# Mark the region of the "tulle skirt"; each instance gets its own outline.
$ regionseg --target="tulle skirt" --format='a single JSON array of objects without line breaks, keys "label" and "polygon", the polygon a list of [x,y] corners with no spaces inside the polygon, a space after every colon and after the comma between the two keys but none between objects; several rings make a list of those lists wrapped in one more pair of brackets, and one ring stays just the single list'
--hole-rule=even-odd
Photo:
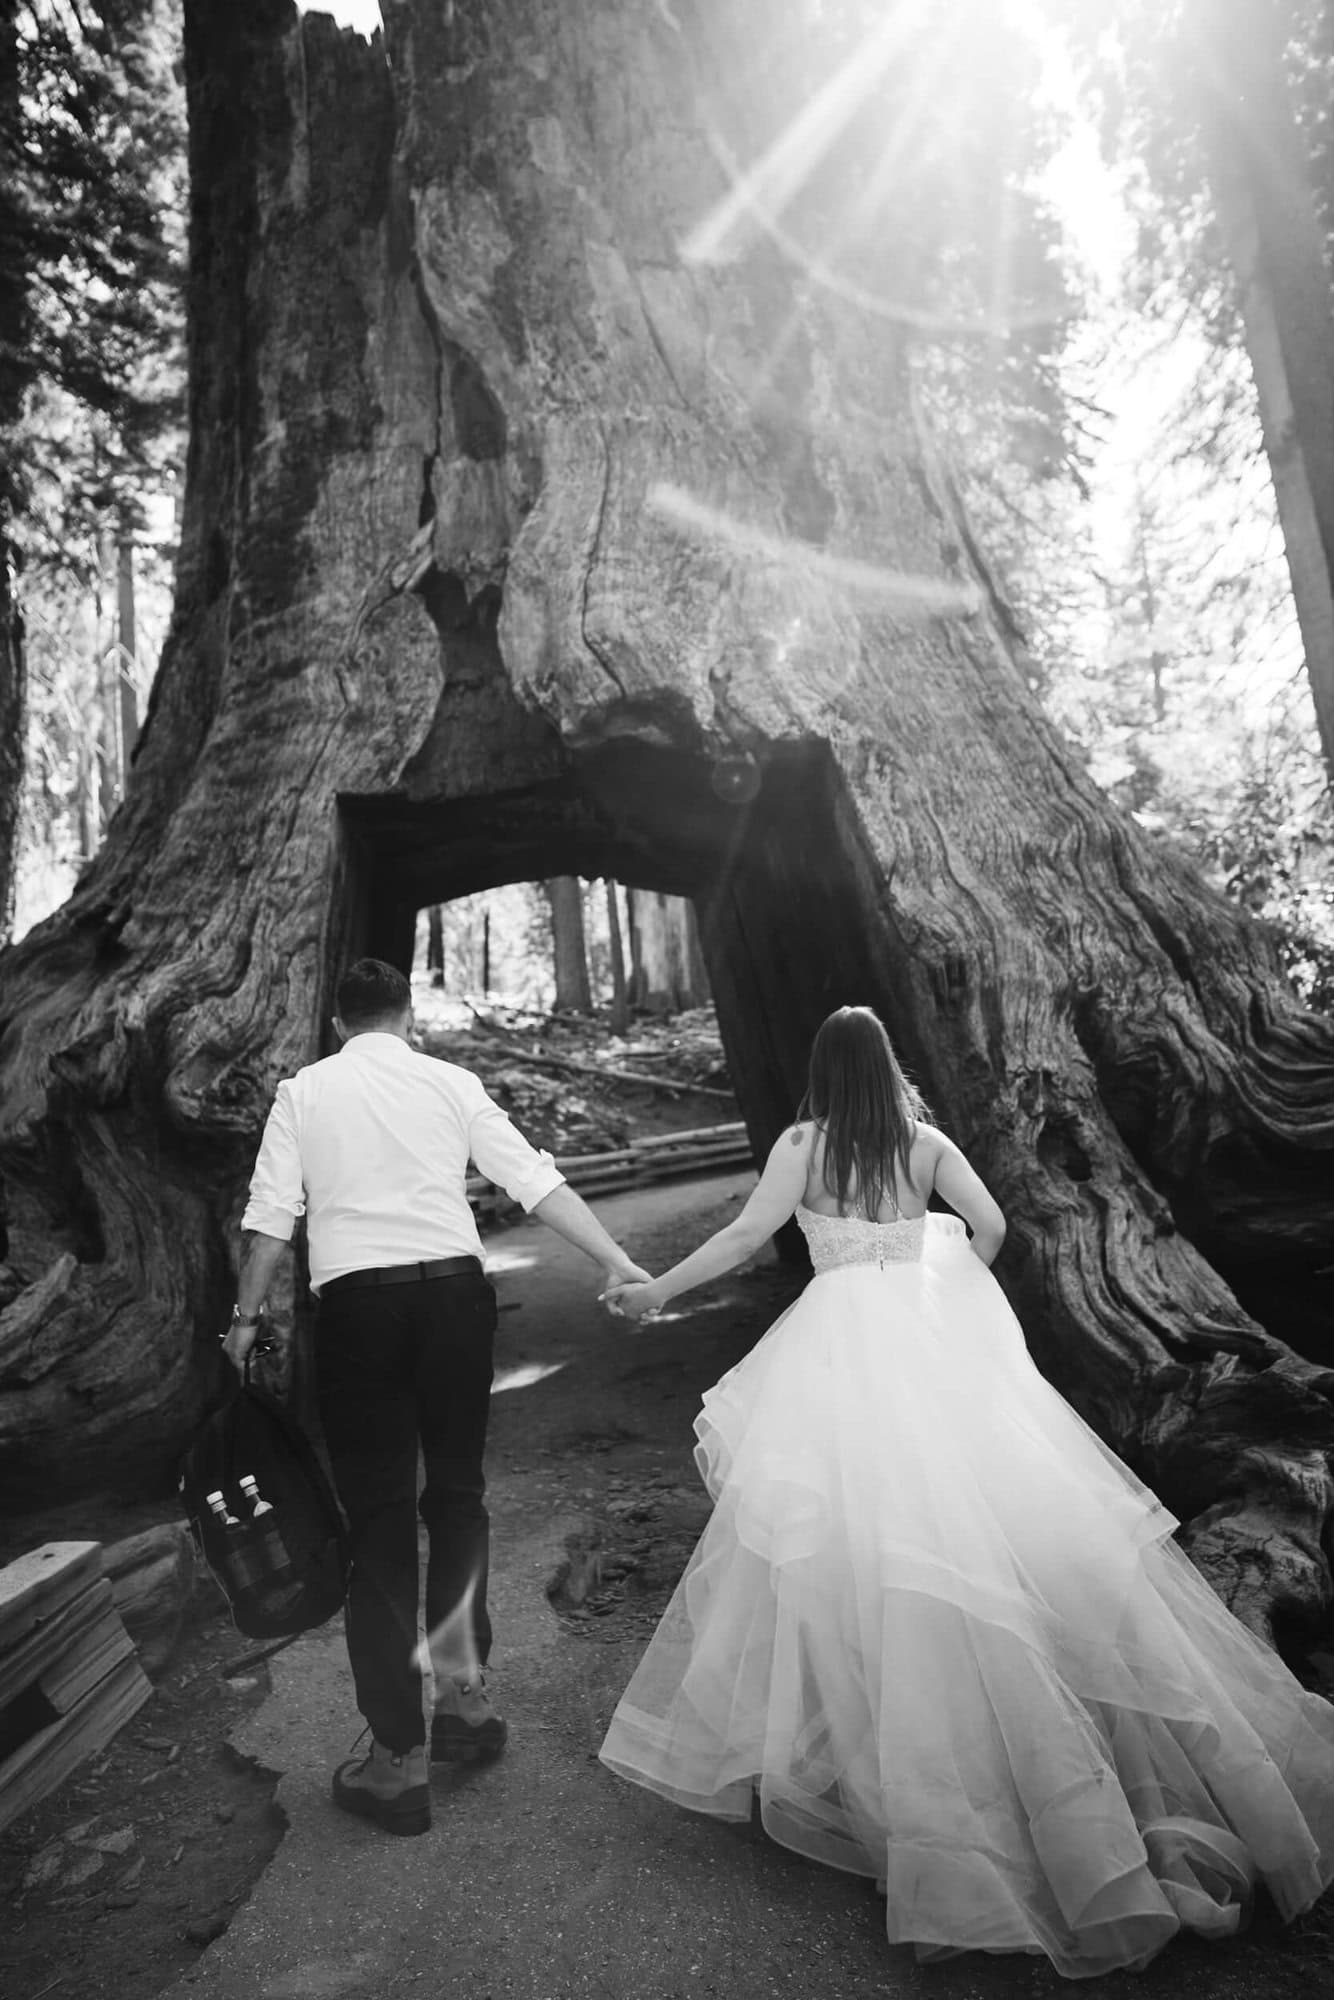
[{"label": "tulle skirt", "polygon": [[757,1794],[765,1830],[800,1855],[874,1879],[886,1890],[887,1935],[928,1957],[955,1950],[1044,1953],[1068,1977],[1143,1966],[1181,1928],[1219,1938],[1239,1928],[1258,1877],[1286,1918],[1308,1908],[1334,1875],[1334,1708],[1302,1688],[1275,1653],[1235,1619],[1169,1538],[1177,1522],[1035,1370],[1005,1298],[956,1225],[932,1217],[921,1262],[827,1270],[703,1400],[696,1455],[715,1510],[614,1716],[599,1755],[612,1770],[694,1811],[746,1820]]}]

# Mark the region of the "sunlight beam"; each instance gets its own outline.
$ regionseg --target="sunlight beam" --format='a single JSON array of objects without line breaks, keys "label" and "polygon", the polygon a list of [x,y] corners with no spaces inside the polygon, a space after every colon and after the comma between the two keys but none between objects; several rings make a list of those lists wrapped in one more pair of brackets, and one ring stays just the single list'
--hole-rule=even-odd
[{"label": "sunlight beam", "polygon": [[[868,221],[912,151],[931,150],[932,114],[939,114],[945,86],[966,61],[967,6],[956,3],[948,11],[913,0],[901,0],[871,37],[857,48],[753,164],[744,167],[715,129],[709,142],[731,189],[683,239],[679,252],[686,263],[725,264],[741,255],[743,231],[765,236],[816,284],[845,302],[934,339],[991,341],[1060,325],[1070,310],[1065,297],[1017,310],[1005,303],[1003,285],[994,286],[989,304],[963,313],[919,306],[869,288],[835,270],[833,259]],[[884,78],[894,59],[906,54],[913,78],[909,99],[848,219],[818,256],[797,240],[782,221],[783,213]],[[1026,20],[1029,37],[1038,31]]]},{"label": "sunlight beam", "polygon": [[863,559],[833,554],[793,538],[775,535],[711,507],[675,485],[660,482],[649,488],[645,505],[671,523],[702,540],[719,543],[744,556],[787,569],[799,568],[845,595],[853,595],[882,604],[900,619],[923,619],[968,615],[981,609],[982,595],[978,586],[896,571]]},{"label": "sunlight beam", "polygon": [[560,1372],[569,1365],[566,1360],[550,1363],[531,1363],[496,1369],[491,1390],[492,1395],[523,1389],[532,1386]]},{"label": "sunlight beam", "polygon": [[739,252],[737,240],[745,221],[775,221],[838,139],[848,119],[873,92],[894,56],[909,43],[931,10],[929,0],[899,0],[869,40],[857,48],[752,166],[737,177],[732,188],[692,230],[679,248],[686,263],[730,262]]}]

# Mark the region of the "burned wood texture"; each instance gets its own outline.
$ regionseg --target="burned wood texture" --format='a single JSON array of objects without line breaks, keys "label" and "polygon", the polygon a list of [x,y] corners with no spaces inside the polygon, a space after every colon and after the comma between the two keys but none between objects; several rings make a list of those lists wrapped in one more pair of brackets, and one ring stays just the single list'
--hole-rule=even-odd
[{"label": "burned wood texture", "polygon": [[1100,795],[1031,697],[913,392],[910,336],[811,280],[799,261],[741,223],[724,256],[689,259],[681,246],[732,189],[725,160],[756,160],[810,89],[810,61],[751,0],[687,9],[392,0],[373,45],[276,0],[240,9],[189,3],[185,23],[191,135],[191,444],[175,620],[123,808],[71,902],[0,964],[0,1143],[21,1292],[0,1320],[0,1448],[13,1492],[159,1477],[210,1393],[247,1171],[275,1081],[325,1050],[336,973],[359,950],[405,960],[418,907],[510,880],[582,873],[693,899],[735,1090],[757,1154],[793,1115],[812,1030],[836,1003],[876,1003],[938,1114],[993,1185],[1012,1223],[1001,1273],[1050,1378],[1187,1520],[1187,1542],[1244,1617],[1326,1614],[1334,1421],[1326,1334],[1289,1347],[1287,1298],[1327,1299],[1334,1248],[1334,1035],[1286,991],[1268,939]]}]

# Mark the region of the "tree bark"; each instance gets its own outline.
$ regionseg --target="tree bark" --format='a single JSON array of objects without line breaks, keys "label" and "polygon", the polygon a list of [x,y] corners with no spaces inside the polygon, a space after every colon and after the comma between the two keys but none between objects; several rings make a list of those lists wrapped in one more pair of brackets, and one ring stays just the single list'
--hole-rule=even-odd
[{"label": "tree bark", "polygon": [[556,1010],[586,1014],[592,1012],[582,901],[582,885],[576,876],[558,876],[546,884],[551,911]]},{"label": "tree bark", "polygon": [[634,1004],[655,1012],[675,1012],[707,1004],[709,992],[692,904],[684,898],[665,896],[657,891],[629,890],[628,896],[635,974],[632,996]]},{"label": "tree bark", "polygon": [[26,769],[26,675],[22,619],[14,596],[9,542],[4,505],[0,496],[0,944],[9,940],[14,920],[17,852]]},{"label": "tree bark", "polygon": [[505,882],[597,875],[694,901],[732,1078],[758,1153],[792,1116],[814,1027],[839,1002],[877,1004],[938,1114],[995,1189],[1011,1220],[1001,1268],[1039,1364],[1186,1522],[1185,1543],[1250,1621],[1328,1612],[1334,1415],[1326,1331],[1300,1357],[1238,1301],[1265,1312],[1334,1261],[1334,1034],[1292,1002],[1268,939],[1107,802],[1037,708],[970,564],[967,529],[911,395],[902,338],[759,240],[716,262],[686,262],[679,246],[728,186],[721,159],[755,159],[810,87],[811,51],[768,36],[754,0],[696,9],[387,0],[388,51],[268,0],[237,10],[188,1],[186,59],[192,126],[191,445],[175,616],[122,811],[68,906],[0,960],[0,1148],[25,1290],[0,1318],[0,1449],[9,1492],[143,1479],[167,1465],[211,1387],[246,1179],[276,1080],[323,1051],[333,982],[366,949],[410,966],[418,909]]},{"label": "tree bark", "polygon": [[98,569],[91,625],[94,654],[93,684],[97,691],[97,719],[96,750],[99,840],[104,836],[123,793],[123,758],[121,740],[119,633],[119,573],[111,537],[104,529],[98,536]]},{"label": "tree bark", "polygon": [[1197,0],[1199,45],[1207,51],[1204,128],[1215,209],[1237,288],[1327,778],[1334,786],[1334,365],[1334,318],[1324,237],[1306,142],[1301,134],[1284,69],[1286,13],[1271,0]]},{"label": "tree bark", "polygon": [[9,445],[22,409],[19,363],[27,342],[31,308],[27,273],[21,253],[23,231],[18,199],[22,111],[20,103],[16,0],[0,0],[0,243],[4,244],[0,260],[0,945],[9,941],[14,920],[15,874],[26,761],[26,669],[23,628],[14,586],[12,532],[18,495]]},{"label": "tree bark", "polygon": [[137,660],[137,633],[133,529],[122,520],[117,537],[118,737],[120,760],[118,792],[123,797],[128,780],[128,773],[138,736]]}]

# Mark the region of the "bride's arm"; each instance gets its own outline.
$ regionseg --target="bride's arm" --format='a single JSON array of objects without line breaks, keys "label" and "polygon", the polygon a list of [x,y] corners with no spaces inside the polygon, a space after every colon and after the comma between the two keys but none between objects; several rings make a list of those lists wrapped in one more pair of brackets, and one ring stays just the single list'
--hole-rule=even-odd
[{"label": "bride's arm", "polygon": [[1006,1232],[1005,1215],[960,1149],[941,1132],[933,1130],[930,1136],[935,1146],[934,1188],[968,1226],[971,1232],[971,1249],[987,1265],[991,1264],[1002,1246]]},{"label": "bride's arm", "polygon": [[805,1190],[812,1126],[799,1124],[786,1131],[773,1146],[758,1184],[737,1217],[680,1262],[648,1284],[615,1285],[602,1295],[609,1304],[637,1318],[661,1308],[669,1299],[720,1276],[748,1259],[791,1217]]}]

